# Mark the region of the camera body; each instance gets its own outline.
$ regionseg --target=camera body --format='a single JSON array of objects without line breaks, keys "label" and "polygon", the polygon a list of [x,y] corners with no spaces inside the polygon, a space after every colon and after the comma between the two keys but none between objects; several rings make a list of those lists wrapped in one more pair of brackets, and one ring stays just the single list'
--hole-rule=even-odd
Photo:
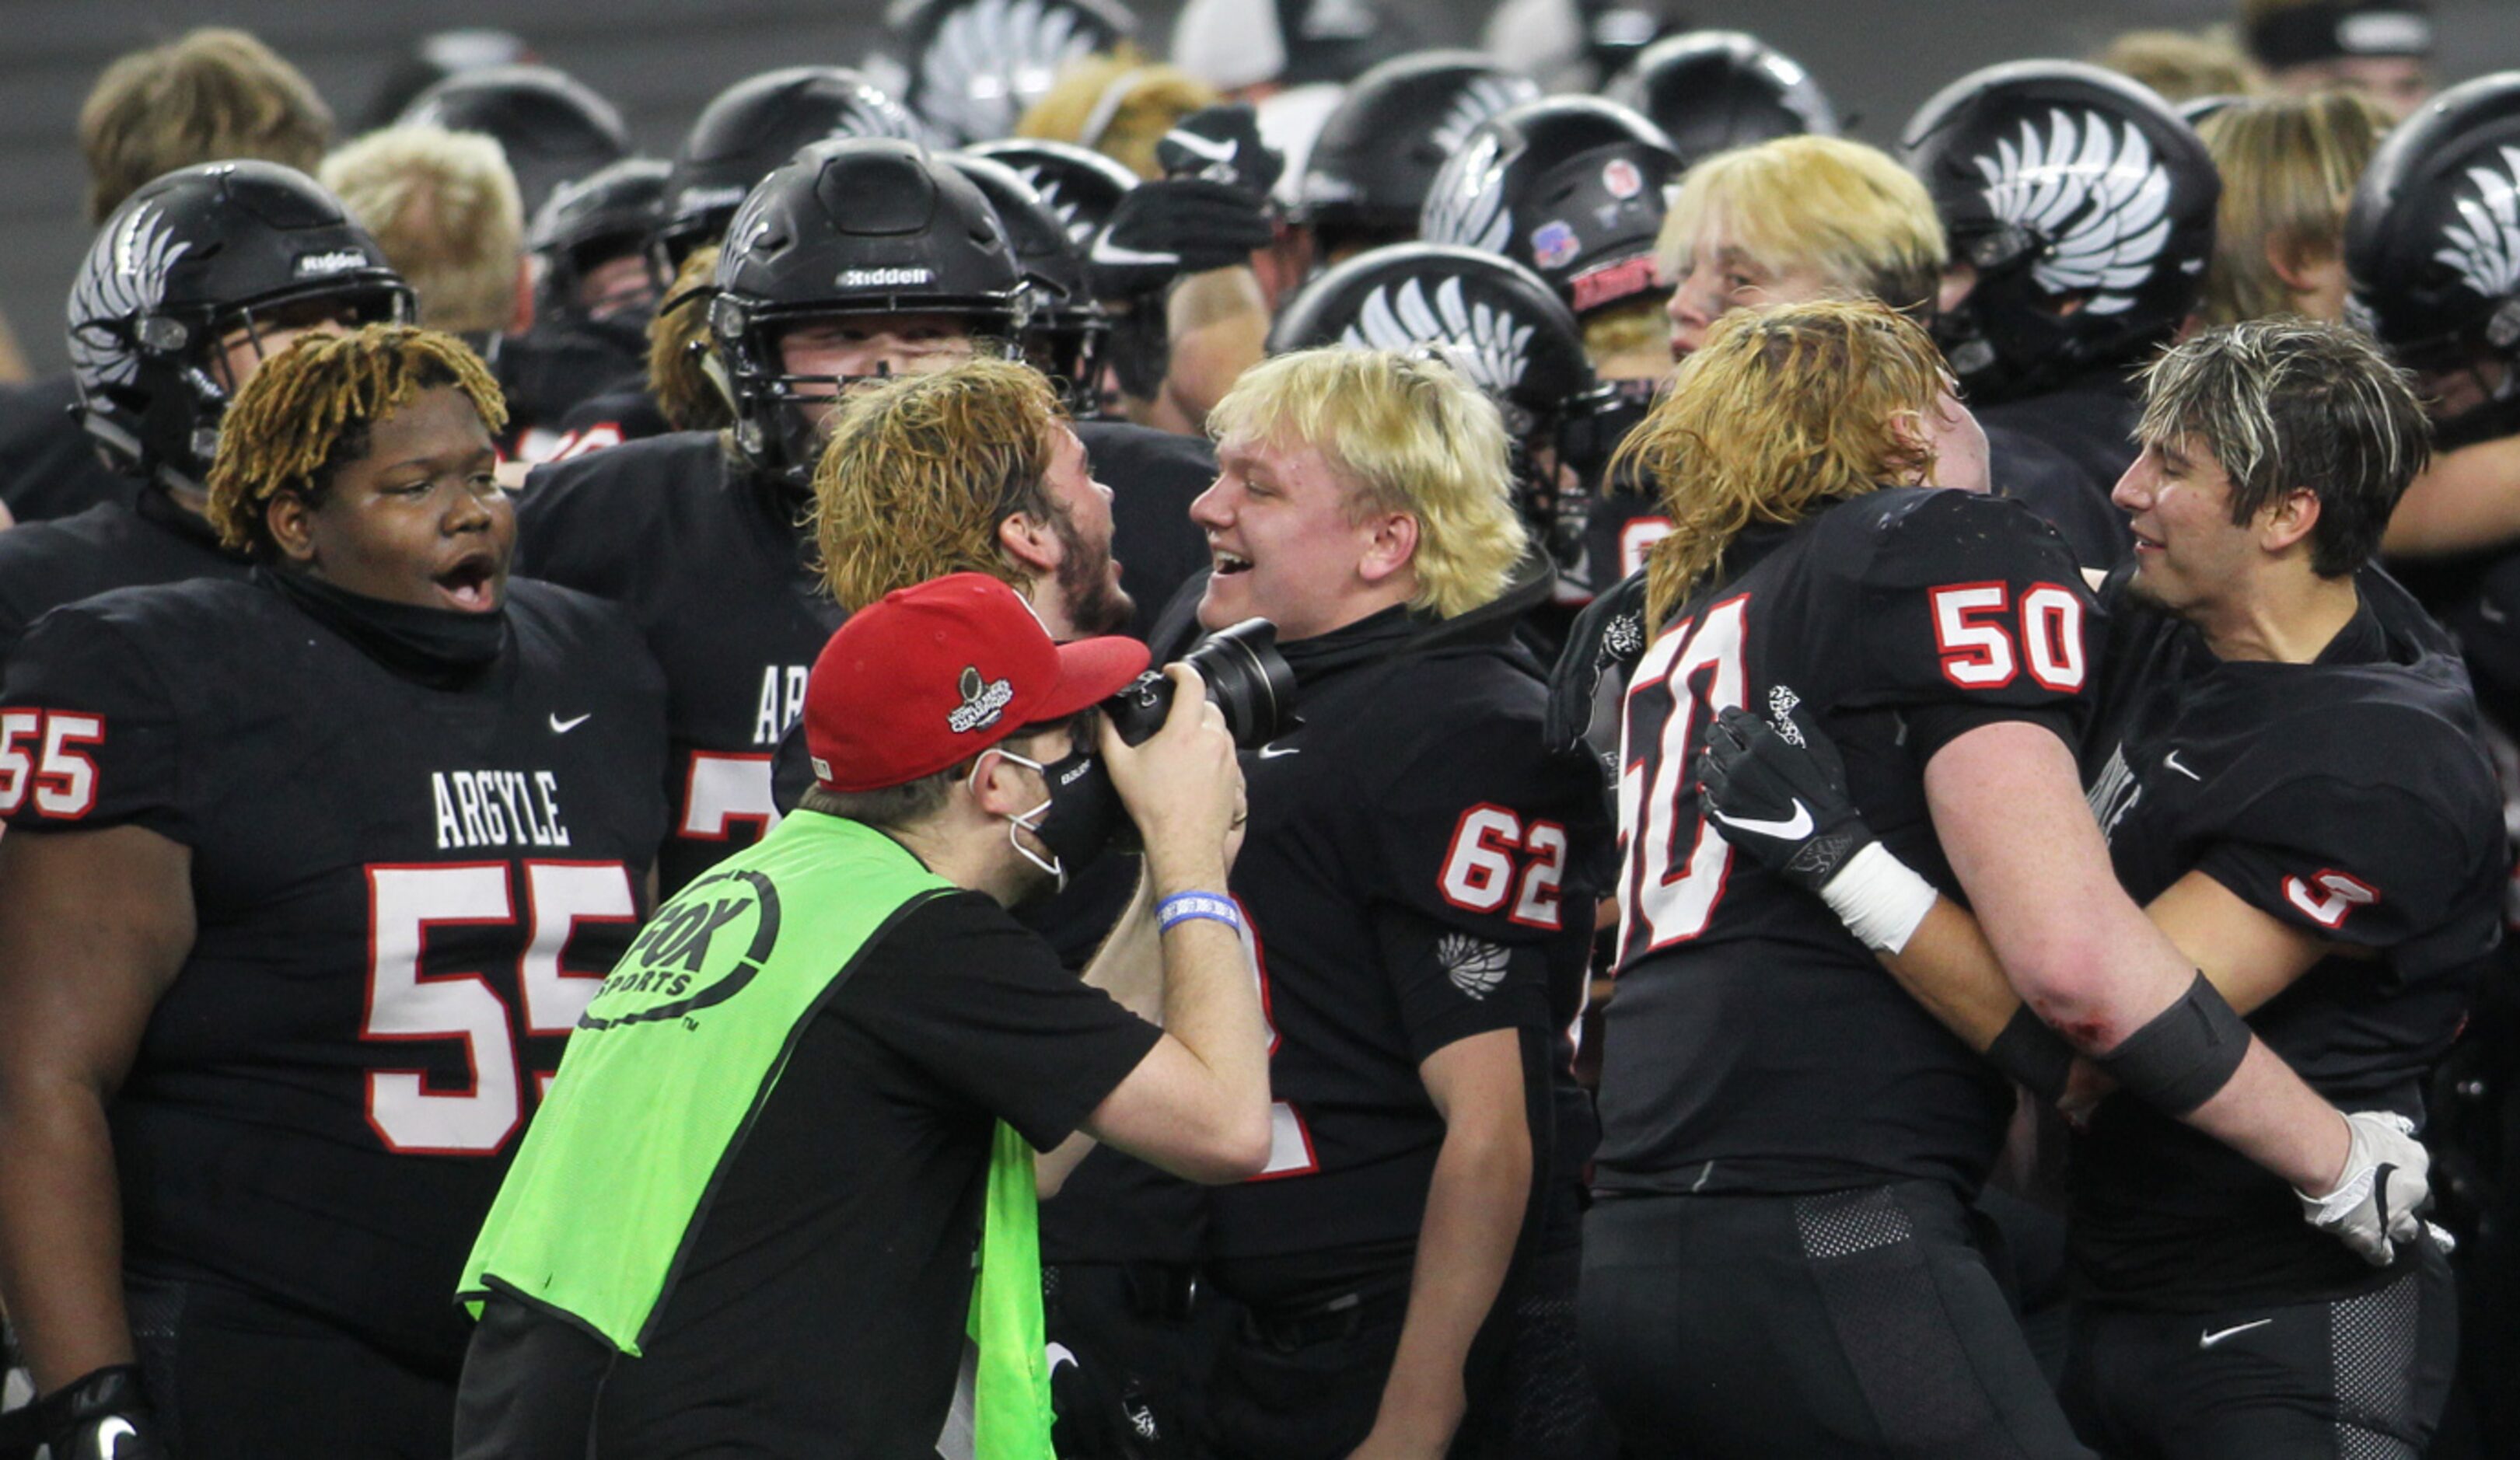
[{"label": "camera body", "polygon": [[[1295,686],[1291,670],[1275,646],[1275,627],[1269,620],[1254,617],[1211,634],[1181,657],[1200,672],[1207,698],[1218,705],[1238,747],[1250,750],[1270,740],[1294,724]],[[1139,745],[1157,731],[1170,712],[1175,686],[1159,670],[1151,670],[1102,703],[1105,715],[1125,743]]]}]

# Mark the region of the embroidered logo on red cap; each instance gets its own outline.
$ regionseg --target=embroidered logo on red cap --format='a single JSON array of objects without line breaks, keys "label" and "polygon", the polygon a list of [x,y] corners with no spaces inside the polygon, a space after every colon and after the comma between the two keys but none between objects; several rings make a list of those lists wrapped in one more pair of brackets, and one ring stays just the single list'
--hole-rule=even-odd
[{"label": "embroidered logo on red cap", "polygon": [[976,666],[966,666],[958,684],[965,702],[948,714],[948,726],[956,734],[966,733],[992,726],[999,721],[1014,695],[1011,682],[1003,678],[985,684]]}]

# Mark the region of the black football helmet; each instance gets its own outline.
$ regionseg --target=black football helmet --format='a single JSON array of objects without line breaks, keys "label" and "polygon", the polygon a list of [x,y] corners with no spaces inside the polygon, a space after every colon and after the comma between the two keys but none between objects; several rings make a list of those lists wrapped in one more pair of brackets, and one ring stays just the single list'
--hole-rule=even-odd
[{"label": "black football helmet", "polygon": [[2343,250],[2352,291],[2348,312],[2409,368],[2430,371],[2453,370],[2486,352],[2520,361],[2520,73],[2500,72],[2467,82],[2440,94],[2388,136],[2362,175],[2347,218]]},{"label": "black football helmet", "polygon": [[541,263],[535,305],[537,321],[582,324],[592,323],[577,293],[589,268],[628,253],[641,257],[650,294],[643,307],[624,307],[617,316],[642,325],[664,285],[645,247],[664,195],[670,164],[658,158],[630,157],[608,165],[578,181],[562,184],[536,214],[526,234],[525,246]]},{"label": "black football helmet", "polygon": [[854,314],[942,313],[962,317],[985,348],[1016,358],[1030,308],[1030,291],[997,211],[966,174],[910,141],[855,138],[810,144],[752,190],[727,230],[710,299],[711,367],[736,416],[735,444],[757,472],[801,490],[809,487],[819,446],[818,429],[796,403],[834,396],[851,382],[844,377],[790,375],[783,364],[778,337],[796,323]]},{"label": "black football helmet", "polygon": [[829,139],[867,137],[921,140],[921,126],[907,110],[854,69],[815,66],[777,69],[744,79],[719,93],[701,111],[676,153],[652,245],[660,276],[670,281],[694,248],[718,242],[734,214],[753,187],[808,144]]},{"label": "black football helmet", "polygon": [[1571,567],[1581,551],[1585,497],[1559,493],[1553,472],[1535,470],[1532,449],[1554,446],[1566,421],[1593,409],[1595,378],[1576,318],[1550,285],[1531,270],[1494,253],[1453,245],[1410,243],[1371,249],[1328,270],[1303,287],[1278,315],[1267,342],[1272,355],[1325,344],[1382,350],[1435,349],[1498,404],[1514,443],[1518,498],[1525,516],[1562,563]]},{"label": "black football helmet", "polygon": [[1089,249],[1124,197],[1140,180],[1136,173],[1109,156],[1072,144],[1044,140],[1009,139],[976,144],[965,150],[967,155],[997,161],[1012,169],[1060,221],[1070,243],[1080,251]]},{"label": "black football helmet", "polygon": [[488,134],[500,143],[516,179],[526,216],[532,217],[560,184],[581,178],[630,154],[628,133],[616,109],[578,80],[546,66],[489,66],[456,72],[420,93],[405,110],[399,120]]},{"label": "black football helmet", "polygon": [[2119,74],[2075,62],[2031,61],[1991,66],[1957,80],[1926,103],[1905,129],[1905,158],[1934,199],[1956,259],[1976,269],[1977,284],[1960,307],[1942,316],[1936,328],[1952,366],[1977,400],[1989,402],[2039,394],[2084,372],[2131,362],[2169,337],[2197,305],[2212,247],[2221,182],[2215,165],[2192,128],[2151,90]]},{"label": "black football helmet", "polygon": [[886,18],[909,57],[903,102],[933,130],[940,145],[955,146],[1009,137],[1025,111],[1047,94],[1064,67],[1087,55],[1111,50],[1135,32],[1135,16],[1113,0],[898,0]]},{"label": "black football helmet", "polygon": [[1579,316],[1621,303],[1656,287],[1652,251],[1666,209],[1666,189],[1683,171],[1682,159],[1658,126],[1627,107],[1591,97],[1557,96],[1516,106],[1480,124],[1437,176],[1425,199],[1420,220],[1421,241],[1481,248],[1531,266]]},{"label": "black football helmet", "polygon": [[957,169],[977,186],[997,213],[1034,296],[1023,342],[1027,358],[1058,386],[1071,411],[1083,417],[1098,413],[1097,392],[1110,322],[1087,290],[1085,249],[1071,239],[1065,223],[1012,168],[1000,161],[968,154],[938,154],[938,159]]},{"label": "black football helmet", "polygon": [[339,202],[313,180],[286,166],[254,159],[196,164],[157,178],[133,193],[105,223],[82,264],[68,302],[68,346],[83,426],[124,473],[169,486],[199,487],[213,458],[230,388],[210,360],[224,335],[285,324],[298,308],[334,305],[360,323],[413,319],[413,294],[368,234],[349,219]]},{"label": "black football helmet", "polygon": [[1420,209],[1436,175],[1479,124],[1507,109],[1541,97],[1537,83],[1474,51],[1425,51],[1384,62],[1356,78],[1325,120],[1309,153],[1296,194],[1294,215],[1326,236],[1374,244],[1408,241],[1417,235]]},{"label": "black football helmet", "polygon": [[1703,29],[1666,37],[1643,49],[1604,89],[1602,94],[1646,115],[1664,130],[1682,155],[1692,162],[1719,152],[1794,134],[1838,135],[1838,119],[1825,94],[1803,66],[1747,32]]}]

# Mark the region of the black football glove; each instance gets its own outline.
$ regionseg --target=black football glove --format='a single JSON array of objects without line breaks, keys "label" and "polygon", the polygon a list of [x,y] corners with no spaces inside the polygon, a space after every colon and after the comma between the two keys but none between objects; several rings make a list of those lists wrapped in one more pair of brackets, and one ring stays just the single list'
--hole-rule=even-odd
[{"label": "black football glove", "polygon": [[1138,297],[1159,292],[1177,277],[1243,264],[1255,250],[1269,245],[1275,232],[1267,211],[1269,192],[1282,171],[1282,157],[1260,141],[1252,108],[1238,104],[1206,109],[1189,115],[1158,143],[1156,156],[1166,176],[1129,190],[1095,242],[1089,256],[1092,291],[1104,298]]},{"label": "black football glove", "polygon": [[1789,691],[1779,687],[1772,697],[1773,723],[1738,708],[1723,708],[1709,725],[1697,767],[1700,809],[1726,841],[1798,886],[1817,894],[1863,848],[1875,840],[1848,794],[1843,764],[1834,746]]},{"label": "black football glove", "polygon": [[141,1370],[132,1364],[100,1367],[38,1400],[40,1423],[52,1460],[164,1460],[165,1452],[158,1438],[158,1428],[142,1390]]}]

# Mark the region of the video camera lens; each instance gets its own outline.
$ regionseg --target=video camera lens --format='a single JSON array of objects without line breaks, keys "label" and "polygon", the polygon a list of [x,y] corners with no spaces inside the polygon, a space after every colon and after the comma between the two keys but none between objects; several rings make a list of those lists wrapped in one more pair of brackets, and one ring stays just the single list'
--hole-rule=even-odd
[{"label": "video camera lens", "polygon": [[[1219,706],[1237,747],[1249,750],[1272,740],[1294,722],[1295,685],[1291,670],[1276,647],[1274,624],[1256,616],[1207,636],[1180,659],[1199,670],[1207,698]],[[1137,746],[1154,734],[1169,715],[1175,686],[1160,671],[1151,670],[1103,702],[1102,708],[1125,743]]]}]

